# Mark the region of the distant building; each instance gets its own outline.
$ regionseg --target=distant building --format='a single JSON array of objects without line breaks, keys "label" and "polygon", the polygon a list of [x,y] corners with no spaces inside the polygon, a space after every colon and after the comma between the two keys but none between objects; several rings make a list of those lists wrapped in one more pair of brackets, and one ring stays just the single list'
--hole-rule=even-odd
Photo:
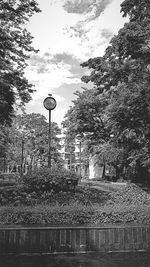
[{"label": "distant building", "polygon": [[[102,164],[101,164],[96,161],[96,157],[93,156],[84,158],[86,157],[85,156],[83,152],[83,146],[82,142],[79,142],[79,140],[75,140],[74,144],[68,145],[65,144],[65,136],[62,136],[61,141],[61,151],[60,151],[62,158],[64,162],[64,166],[66,169],[70,169],[73,170],[79,174],[83,179],[92,179],[96,178],[98,179],[102,179],[103,172],[103,168]],[[107,174],[109,173],[108,166],[107,166],[106,170]]]}]

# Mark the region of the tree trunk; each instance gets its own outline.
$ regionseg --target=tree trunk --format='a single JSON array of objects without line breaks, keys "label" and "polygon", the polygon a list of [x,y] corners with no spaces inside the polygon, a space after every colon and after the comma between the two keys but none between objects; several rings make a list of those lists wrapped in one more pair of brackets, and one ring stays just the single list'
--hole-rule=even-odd
[{"label": "tree trunk", "polygon": [[103,179],[105,179],[105,173],[106,165],[104,161],[103,166],[102,180]]}]

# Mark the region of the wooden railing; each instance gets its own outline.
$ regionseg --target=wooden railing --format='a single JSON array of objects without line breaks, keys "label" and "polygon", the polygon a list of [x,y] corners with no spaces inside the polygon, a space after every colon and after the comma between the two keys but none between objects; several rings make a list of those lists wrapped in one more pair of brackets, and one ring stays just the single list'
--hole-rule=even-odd
[{"label": "wooden railing", "polygon": [[63,227],[35,226],[31,227],[13,226],[0,226],[0,254],[15,253],[27,254],[38,253],[47,253],[51,254],[56,253],[74,253],[97,252],[120,251],[133,251],[150,250],[150,226],[123,226],[101,227],[87,227],[83,226],[77,227],[73,226]]}]

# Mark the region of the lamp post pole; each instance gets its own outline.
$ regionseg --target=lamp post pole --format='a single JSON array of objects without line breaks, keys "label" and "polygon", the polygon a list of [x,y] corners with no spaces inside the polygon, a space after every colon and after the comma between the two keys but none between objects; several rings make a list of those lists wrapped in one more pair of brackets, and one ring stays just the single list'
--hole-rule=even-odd
[{"label": "lamp post pole", "polygon": [[49,110],[49,131],[48,146],[48,168],[51,168],[51,110]]},{"label": "lamp post pole", "polygon": [[80,180],[81,178],[81,139],[79,142],[79,159],[80,173]]},{"label": "lamp post pole", "polygon": [[82,136],[83,135],[79,134],[78,133],[77,138],[79,141],[79,171],[80,181],[82,177],[81,173],[82,171],[81,155],[81,151],[82,145],[81,141],[82,142],[81,140]]},{"label": "lamp post pole", "polygon": [[22,144],[21,157],[21,179],[23,176],[23,167],[24,153],[24,139],[22,139]]},{"label": "lamp post pole", "polygon": [[49,97],[45,98],[43,104],[45,108],[49,111],[49,124],[48,139],[48,168],[51,168],[51,110],[53,110],[56,106],[56,100],[51,96],[53,95],[49,94]]}]

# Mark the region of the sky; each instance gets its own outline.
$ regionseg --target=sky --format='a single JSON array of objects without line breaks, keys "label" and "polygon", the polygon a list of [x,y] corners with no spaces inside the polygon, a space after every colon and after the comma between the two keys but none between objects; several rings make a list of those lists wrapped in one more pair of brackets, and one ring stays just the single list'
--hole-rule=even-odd
[{"label": "sky", "polygon": [[124,24],[127,20],[126,18],[122,18],[120,11],[120,5],[123,0],[36,0],[42,12],[34,15],[30,20],[27,26],[27,28],[34,38],[33,41],[33,47],[39,50],[39,52],[31,56],[28,62],[28,66],[25,73],[28,80],[33,84],[36,91],[32,96],[32,100],[26,105],[26,113],[42,113],[48,120],[48,111],[44,108],[43,103],[44,99],[50,94],[56,99],[57,104],[56,108],[52,111],[52,121],[56,122],[60,126],[69,107],[74,104],[71,102],[77,97],[73,94],[77,91],[82,91],[82,87],[87,87],[92,88],[92,84],[88,85],[81,82],[81,77],[88,74],[89,70],[80,66],[82,62],[86,61],[90,58],[102,56],[111,39]]}]

